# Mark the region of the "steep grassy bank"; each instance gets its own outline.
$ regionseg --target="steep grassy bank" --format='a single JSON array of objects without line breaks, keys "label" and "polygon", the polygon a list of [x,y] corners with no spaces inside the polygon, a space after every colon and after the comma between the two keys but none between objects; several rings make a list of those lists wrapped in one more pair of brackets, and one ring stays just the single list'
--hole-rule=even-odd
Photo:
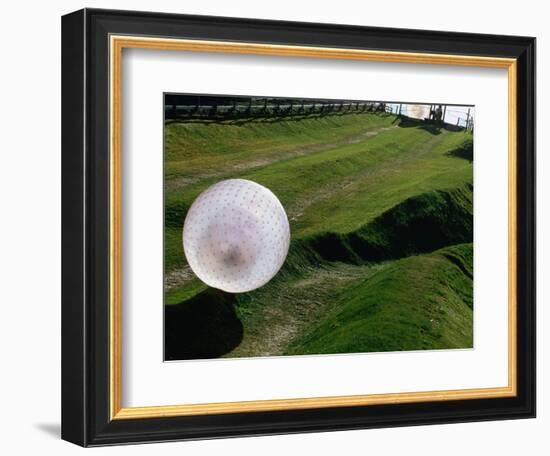
[{"label": "steep grassy bank", "polygon": [[375,262],[408,256],[419,253],[432,251],[443,246],[467,242],[471,242],[473,234],[473,187],[469,184],[460,188],[428,192],[409,198],[380,215],[371,222],[355,231],[346,234],[328,232],[306,239],[309,248],[316,252],[320,258],[330,261],[341,261],[354,263]]},{"label": "steep grassy bank", "polygon": [[405,258],[383,266],[371,276],[344,290],[333,301],[329,312],[304,335],[293,340],[284,354],[350,353],[430,349],[460,347],[465,348],[473,346],[473,292],[472,279],[473,259],[472,244],[462,244],[442,249],[430,254]]}]

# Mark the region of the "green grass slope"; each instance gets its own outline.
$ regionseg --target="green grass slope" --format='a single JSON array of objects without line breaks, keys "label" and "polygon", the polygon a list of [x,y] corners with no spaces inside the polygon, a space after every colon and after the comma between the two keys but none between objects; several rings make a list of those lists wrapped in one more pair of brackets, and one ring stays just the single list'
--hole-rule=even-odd
[{"label": "green grass slope", "polygon": [[333,144],[361,135],[365,130],[390,126],[395,117],[388,115],[354,114],[343,115],[279,118],[281,119],[253,119],[218,121],[204,121],[167,122],[165,130],[165,156],[166,162],[165,175],[168,185],[175,187],[183,174],[187,180],[194,176],[200,179],[211,173],[220,174],[220,162],[225,165],[221,172],[233,166],[253,161],[252,166],[260,161],[265,162],[274,156],[277,160],[283,155],[291,156],[302,151],[303,147],[313,147],[326,148]]},{"label": "green grass slope", "polygon": [[472,244],[463,244],[439,250],[430,254],[405,258],[386,265],[371,276],[341,293],[332,305],[332,310],[310,331],[292,342],[285,353],[297,354],[348,353],[430,349],[456,347],[473,347],[473,329]]},{"label": "green grass slope", "polygon": [[328,232],[306,239],[311,248],[323,259],[331,261],[342,261],[355,263],[372,262],[398,258],[424,252],[429,252],[447,245],[467,242],[471,242],[473,233],[473,186],[468,184],[456,189],[431,191],[409,198],[385,212],[367,224],[355,231],[343,234]]}]

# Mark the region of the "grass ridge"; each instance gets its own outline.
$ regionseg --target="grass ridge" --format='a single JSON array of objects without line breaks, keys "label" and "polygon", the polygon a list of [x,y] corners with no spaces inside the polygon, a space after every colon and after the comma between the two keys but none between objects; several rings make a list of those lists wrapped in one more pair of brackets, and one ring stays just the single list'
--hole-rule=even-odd
[{"label": "grass ridge", "polygon": [[291,243],[288,258],[281,273],[294,273],[307,266],[318,266],[325,262],[341,262],[355,264],[366,264],[380,262],[433,251],[448,245],[472,242],[473,236],[473,185],[467,184],[456,189],[431,191],[409,198],[383,213],[357,230],[347,233],[328,232],[296,240]]}]

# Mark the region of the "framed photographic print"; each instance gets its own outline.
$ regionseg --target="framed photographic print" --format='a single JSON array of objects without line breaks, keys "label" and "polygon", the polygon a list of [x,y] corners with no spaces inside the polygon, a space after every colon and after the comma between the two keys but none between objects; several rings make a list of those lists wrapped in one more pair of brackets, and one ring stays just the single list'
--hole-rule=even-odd
[{"label": "framed photographic print", "polygon": [[62,17],[63,272],[62,333],[62,438],[82,446],[535,417],[535,178],[535,38],[86,9]]}]

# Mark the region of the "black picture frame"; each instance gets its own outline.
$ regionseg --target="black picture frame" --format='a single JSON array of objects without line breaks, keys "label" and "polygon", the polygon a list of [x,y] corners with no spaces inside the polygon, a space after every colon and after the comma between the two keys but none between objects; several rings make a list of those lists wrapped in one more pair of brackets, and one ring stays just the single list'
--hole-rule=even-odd
[{"label": "black picture frame", "polygon": [[[81,446],[93,446],[145,442],[403,426],[535,417],[535,38],[474,34],[215,17],[90,9],[85,9],[63,16],[62,24],[62,438]],[[110,419],[109,241],[109,38],[113,34],[324,47],[517,58],[517,395],[513,397],[270,411],[116,420]]]}]

